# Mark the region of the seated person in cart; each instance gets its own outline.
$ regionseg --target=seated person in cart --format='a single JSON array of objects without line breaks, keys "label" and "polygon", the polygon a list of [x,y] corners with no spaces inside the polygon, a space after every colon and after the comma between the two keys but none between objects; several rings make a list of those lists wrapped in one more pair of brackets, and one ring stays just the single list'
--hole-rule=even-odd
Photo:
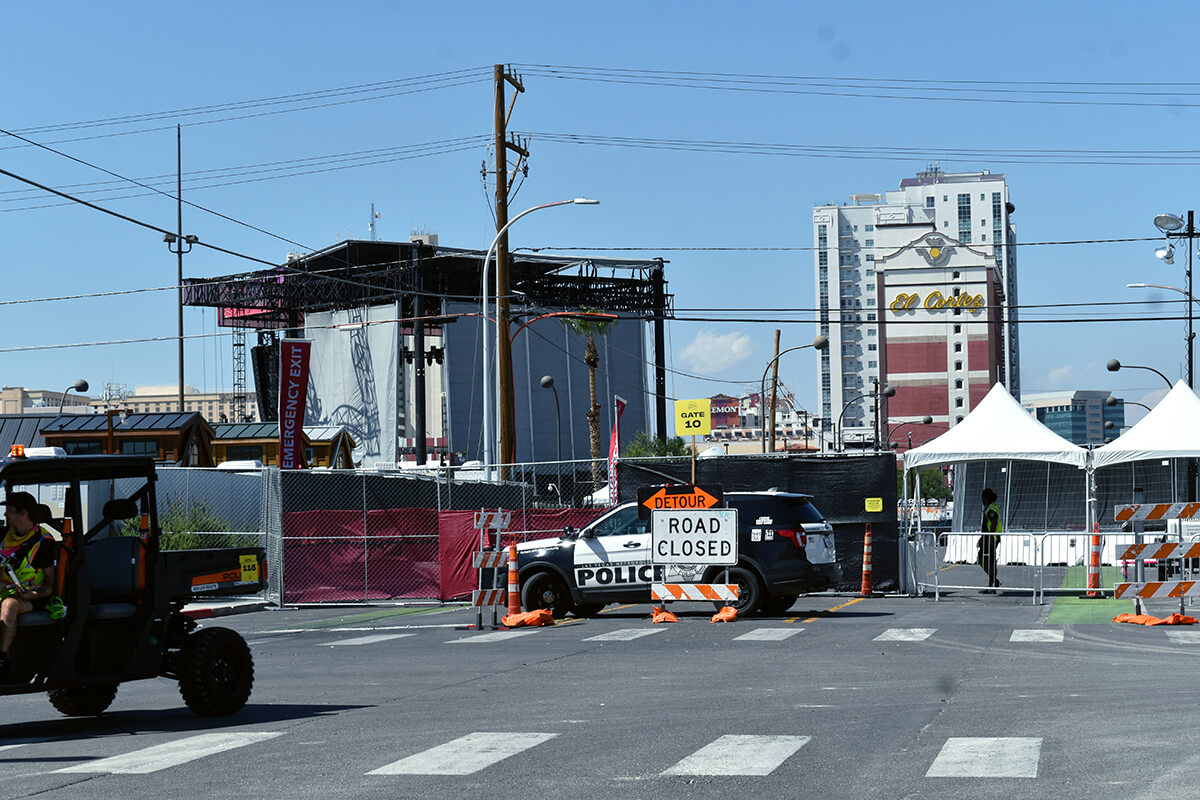
[{"label": "seated person in cart", "polygon": [[4,666],[17,633],[19,616],[34,610],[43,608],[54,591],[54,568],[58,545],[48,529],[36,523],[37,501],[29,492],[9,492],[5,500],[5,516],[8,526],[0,543],[0,660],[0,670]]}]

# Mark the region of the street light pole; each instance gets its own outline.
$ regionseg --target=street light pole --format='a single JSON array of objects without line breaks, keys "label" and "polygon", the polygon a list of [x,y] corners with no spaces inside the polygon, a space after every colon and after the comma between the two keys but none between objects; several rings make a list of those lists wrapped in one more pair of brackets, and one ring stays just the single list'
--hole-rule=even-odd
[{"label": "street light pole", "polygon": [[1173,388],[1173,383],[1163,373],[1156,369],[1148,366],[1126,364],[1122,364],[1118,359],[1114,358],[1107,361],[1106,368],[1109,371],[1116,372],[1123,368],[1128,369],[1141,369],[1153,372],[1163,379],[1169,388]]},{"label": "street light pole", "polygon": [[[1173,263],[1174,248],[1170,243],[1171,239],[1187,239],[1186,296],[1194,300],[1192,283],[1193,269],[1193,257],[1197,232],[1195,226],[1194,211],[1189,209],[1185,220],[1176,215],[1170,214],[1160,214],[1155,217],[1154,225],[1167,236],[1168,246],[1159,250],[1155,253],[1167,263]],[[1187,320],[1187,357],[1186,374],[1189,388],[1194,388],[1194,360],[1193,356],[1194,344],[1194,315],[1192,305],[1189,301]]]},{"label": "street light pole", "polygon": [[[483,402],[483,456],[485,475],[489,481],[492,477],[492,420],[490,414],[492,408],[491,385],[491,338],[486,330],[488,315],[489,290],[488,286],[489,266],[492,256],[499,242],[513,224],[526,215],[542,209],[571,204],[582,205],[597,205],[600,201],[582,197],[569,200],[558,201],[537,205],[525,210],[506,222],[496,234],[485,256],[482,269],[481,282],[481,315],[484,327],[481,379]],[[502,326],[497,324],[496,341],[499,348],[502,334],[507,339],[507,333],[500,330]],[[498,308],[500,288],[497,281],[496,294]],[[497,369],[497,381],[500,376]]]},{"label": "street light pole", "polygon": [[[845,411],[857,401],[867,397],[877,397],[880,390],[876,379],[874,391],[857,395],[846,403],[839,414],[835,428],[835,445],[839,452],[844,452],[844,430],[842,426],[842,421]],[[883,389],[883,396],[891,397],[895,395],[896,391],[895,387],[889,386]],[[878,438],[879,434],[877,413],[875,429],[875,445],[878,450]]]},{"label": "street light pole", "polygon": [[[783,355],[800,349],[813,348],[821,351],[828,347],[828,337],[819,334],[811,343],[788,348],[780,352],[769,362],[764,370],[760,383],[759,403],[761,420],[762,444],[762,452],[766,453],[766,405],[764,401],[765,389],[765,381],[767,374]],[[769,411],[771,420],[773,420],[775,410],[773,402]]]},{"label": "street light pole", "polygon": [[561,449],[561,421],[559,400],[552,376],[548,375],[541,378],[540,385],[544,388],[548,388],[553,392],[556,412],[556,465],[557,487],[560,501],[562,496],[561,469],[562,454]]}]

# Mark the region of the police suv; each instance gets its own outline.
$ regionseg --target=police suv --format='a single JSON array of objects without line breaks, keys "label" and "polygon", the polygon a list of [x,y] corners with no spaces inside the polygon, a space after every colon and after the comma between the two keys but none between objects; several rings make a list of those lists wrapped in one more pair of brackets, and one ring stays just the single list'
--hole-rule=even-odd
[{"label": "police suv", "polygon": [[[725,567],[680,564],[656,565],[652,563],[650,521],[639,519],[638,504],[632,501],[617,506],[578,532],[568,527],[560,537],[536,540],[518,545],[518,568],[522,605],[528,610],[549,608],[557,618],[571,612],[581,616],[592,616],[609,603],[647,603],[651,583],[723,583]],[[781,613],[791,607],[801,592],[825,589],[840,582],[832,528],[813,504],[809,495],[774,491],[726,492],[724,505],[738,510],[738,563],[728,568],[728,582],[737,584],[740,596],[735,606],[742,615],[756,612]]]}]

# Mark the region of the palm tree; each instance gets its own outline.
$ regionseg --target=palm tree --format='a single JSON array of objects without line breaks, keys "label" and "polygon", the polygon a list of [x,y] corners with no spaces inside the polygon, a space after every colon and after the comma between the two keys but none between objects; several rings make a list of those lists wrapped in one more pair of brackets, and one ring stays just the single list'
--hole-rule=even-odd
[{"label": "palm tree", "polygon": [[[573,332],[586,338],[584,361],[589,370],[589,388],[590,404],[586,416],[588,421],[594,488],[598,490],[607,484],[603,472],[600,460],[604,457],[601,446],[599,424],[600,414],[602,407],[597,403],[596,386],[596,371],[599,364],[599,355],[595,343],[595,336],[605,334],[616,321],[582,317],[567,318],[563,321]],[[591,310],[585,310],[584,313],[596,313]]]}]

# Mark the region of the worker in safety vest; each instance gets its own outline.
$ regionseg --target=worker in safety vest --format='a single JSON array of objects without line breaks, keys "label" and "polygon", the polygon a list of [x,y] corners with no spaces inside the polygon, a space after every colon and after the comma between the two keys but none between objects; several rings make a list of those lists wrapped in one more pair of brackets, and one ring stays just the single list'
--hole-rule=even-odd
[{"label": "worker in safety vest", "polygon": [[989,587],[982,592],[996,594],[996,587],[1001,586],[997,576],[997,552],[1001,539],[999,535],[1002,531],[1001,512],[997,502],[997,495],[991,488],[983,488],[982,496],[983,511],[981,525],[982,534],[979,538],[977,546],[979,564],[987,574]]},{"label": "worker in safety vest", "polygon": [[17,633],[19,616],[45,606],[54,591],[53,569],[57,554],[57,544],[50,531],[34,521],[37,511],[37,501],[31,493],[10,491],[5,498],[5,516],[8,526],[0,543],[0,643],[0,670],[4,666]]}]

